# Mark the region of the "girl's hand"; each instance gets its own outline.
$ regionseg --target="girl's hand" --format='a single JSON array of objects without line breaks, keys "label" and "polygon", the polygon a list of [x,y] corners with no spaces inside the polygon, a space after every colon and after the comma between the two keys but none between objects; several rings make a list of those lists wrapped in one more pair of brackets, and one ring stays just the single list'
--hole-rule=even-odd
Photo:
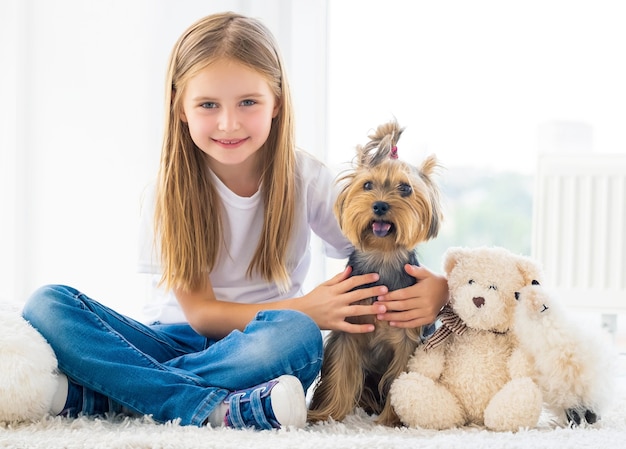
[{"label": "girl's hand", "polygon": [[345,270],[317,287],[306,295],[299,299],[301,303],[298,309],[308,314],[318,325],[323,330],[339,330],[351,333],[366,333],[374,330],[374,324],[353,324],[345,321],[346,317],[384,314],[387,310],[384,304],[376,303],[369,305],[356,305],[352,303],[371,297],[384,295],[389,291],[385,285],[353,290],[357,287],[378,281],[379,276],[375,273],[350,277],[351,268],[347,266]]},{"label": "girl's hand", "polygon": [[443,276],[435,274],[426,268],[408,264],[404,267],[408,274],[416,278],[417,284],[379,296],[378,302],[386,306],[388,312],[377,315],[377,319],[389,321],[389,325],[404,328],[411,328],[429,324],[435,321],[438,314],[442,307],[448,302],[449,296],[447,279]]}]

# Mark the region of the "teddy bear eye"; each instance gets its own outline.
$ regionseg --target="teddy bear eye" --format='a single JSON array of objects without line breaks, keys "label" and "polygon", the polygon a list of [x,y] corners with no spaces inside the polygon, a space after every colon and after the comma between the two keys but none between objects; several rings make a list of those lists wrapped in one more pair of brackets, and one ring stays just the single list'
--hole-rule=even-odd
[{"label": "teddy bear eye", "polygon": [[404,183],[400,183],[402,184],[399,184],[397,189],[402,197],[406,197],[412,194],[412,187],[408,184]]},{"label": "teddy bear eye", "polygon": [[497,286],[493,285],[491,285],[490,284],[489,289],[494,290],[498,291],[497,290]]},{"label": "teddy bear eye", "polygon": [[370,181],[366,181],[363,186],[363,189],[367,191],[372,190],[373,188],[373,183]]},{"label": "teddy bear eye", "polygon": [[475,283],[476,282],[472,279],[471,278],[468,282],[469,285],[471,285]]}]

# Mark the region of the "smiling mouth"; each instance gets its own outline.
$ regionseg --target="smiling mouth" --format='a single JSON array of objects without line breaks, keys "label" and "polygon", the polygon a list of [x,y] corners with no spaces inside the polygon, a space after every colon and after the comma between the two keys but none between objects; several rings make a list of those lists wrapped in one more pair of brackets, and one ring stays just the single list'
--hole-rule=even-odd
[{"label": "smiling mouth", "polygon": [[215,142],[222,145],[227,146],[234,146],[239,144],[245,141],[247,139],[231,139],[227,140],[223,139],[214,139]]},{"label": "smiling mouth", "polygon": [[393,225],[391,222],[383,221],[373,221],[371,225],[373,234],[378,237],[385,237],[393,231]]}]

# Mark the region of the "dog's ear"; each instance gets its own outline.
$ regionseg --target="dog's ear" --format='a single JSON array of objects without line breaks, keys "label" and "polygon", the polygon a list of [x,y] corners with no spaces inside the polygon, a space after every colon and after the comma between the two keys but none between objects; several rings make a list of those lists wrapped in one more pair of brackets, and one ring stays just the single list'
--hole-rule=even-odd
[{"label": "dog's ear", "polygon": [[427,239],[431,239],[437,237],[441,224],[443,220],[443,215],[441,211],[441,205],[440,205],[438,192],[433,192],[431,189],[431,196],[430,200],[432,213],[431,220],[427,236]]},{"label": "dog's ear", "polygon": [[431,220],[427,236],[428,239],[436,237],[439,231],[441,223],[443,220],[442,205],[441,205],[439,188],[432,178],[438,168],[440,167],[436,158],[435,155],[429,155],[422,163],[419,169],[420,176],[421,178],[428,188],[430,204],[432,213]]},{"label": "dog's ear", "polygon": [[[334,204],[334,212],[339,224],[340,228],[343,230],[342,218],[343,214],[344,205],[346,200],[347,194],[348,185],[346,183],[339,192],[337,196],[336,200]],[[341,179],[346,179],[345,177]]]},{"label": "dog's ear", "polygon": [[425,177],[430,179],[437,171],[441,166],[440,166],[436,157],[433,153],[424,159],[420,167],[420,171],[423,178]]}]

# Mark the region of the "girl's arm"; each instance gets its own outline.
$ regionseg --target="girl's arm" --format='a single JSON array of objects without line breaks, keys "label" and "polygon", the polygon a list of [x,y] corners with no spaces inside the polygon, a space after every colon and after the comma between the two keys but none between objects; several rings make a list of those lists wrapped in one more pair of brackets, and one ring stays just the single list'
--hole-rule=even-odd
[{"label": "girl's arm", "polygon": [[391,292],[378,298],[380,303],[386,306],[387,312],[376,316],[380,320],[389,321],[390,325],[404,328],[415,327],[429,324],[435,321],[438,314],[442,307],[447,304],[449,297],[448,284],[445,276],[435,274],[423,266],[416,266],[407,264],[405,268],[406,272],[417,279],[417,283],[411,286]]},{"label": "girl's arm", "polygon": [[375,326],[366,324],[352,324],[345,321],[347,316],[357,316],[383,314],[388,310],[384,305],[377,303],[370,305],[353,305],[352,303],[374,296],[387,294],[385,285],[353,290],[358,286],[375,282],[378,278],[377,273],[350,277],[350,268],[346,268],[343,272],[315,288],[309,293],[301,297],[260,304],[243,304],[217,300],[209,281],[204,289],[190,292],[175,288],[174,292],[189,323],[196,332],[210,338],[222,338],[236,329],[243,330],[259,311],[274,309],[291,309],[300,311],[310,316],[322,330],[336,329],[352,333],[372,332]]}]

